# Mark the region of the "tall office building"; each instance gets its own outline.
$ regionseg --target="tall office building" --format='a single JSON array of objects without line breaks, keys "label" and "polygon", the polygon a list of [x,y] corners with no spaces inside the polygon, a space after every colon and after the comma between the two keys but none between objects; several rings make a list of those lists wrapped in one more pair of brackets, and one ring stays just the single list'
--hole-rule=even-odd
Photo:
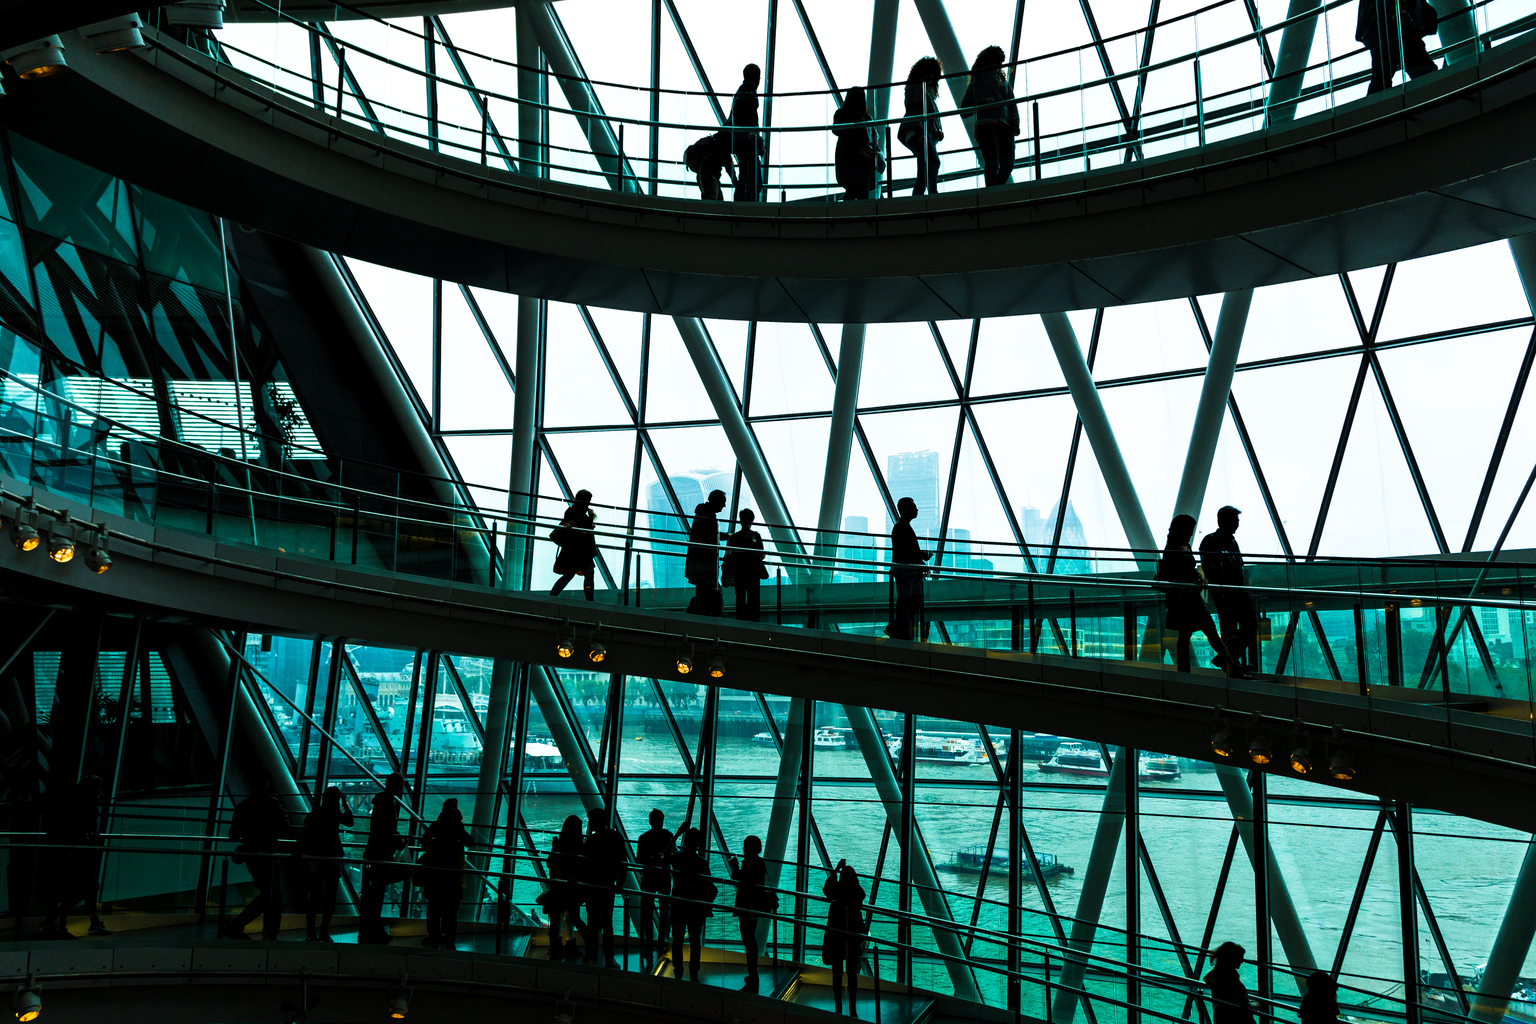
[{"label": "tall office building", "polygon": [[709,492],[718,489],[729,494],[733,483],[733,472],[711,468],[670,475],[668,480],[685,519],[681,520],[674,512],[665,487],[660,480],[651,482],[647,492],[648,524],[654,538],[676,537],[679,543],[671,543],[658,539],[652,543],[652,584],[659,588],[677,588],[689,585],[684,574],[686,547],[682,542],[696,507],[704,502]]},{"label": "tall office building", "polygon": [[1044,571],[1049,563],[1055,573],[1077,575],[1095,572],[1095,563],[1086,547],[1087,542],[1083,526],[1069,499],[1062,520],[1059,544],[1053,565],[1049,562],[1050,548],[1055,532],[1059,502],[1052,506],[1048,514],[1042,516],[1037,508],[1029,507],[1022,509],[1023,516],[1021,526],[1039,570]]},{"label": "tall office building", "polygon": [[864,516],[845,516],[842,525],[843,533],[837,556],[840,562],[834,578],[838,582],[868,582],[877,578],[874,569],[868,566],[849,564],[855,562],[869,563],[879,561],[879,554],[884,546],[880,539],[869,535],[869,519]]},{"label": "tall office building", "polygon": [[[898,500],[903,497],[911,497],[917,504],[920,513],[911,525],[919,538],[930,540],[936,539],[942,516],[939,480],[939,454],[933,450],[893,454],[887,459],[887,485],[893,499]],[[887,523],[888,531],[894,524],[888,514]]]}]

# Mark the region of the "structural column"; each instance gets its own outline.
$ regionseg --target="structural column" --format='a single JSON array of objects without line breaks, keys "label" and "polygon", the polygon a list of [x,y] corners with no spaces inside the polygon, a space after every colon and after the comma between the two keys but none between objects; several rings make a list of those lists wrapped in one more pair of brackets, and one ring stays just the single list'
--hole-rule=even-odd
[{"label": "structural column", "polygon": [[[510,659],[498,658],[493,663],[480,766],[472,815],[472,867],[482,871],[490,865],[488,853],[495,848],[495,816],[499,802],[497,798],[508,749],[508,727],[513,704],[514,663]],[[473,873],[468,876],[466,902],[472,907],[479,907],[485,881],[483,875]],[[509,818],[508,828],[516,823]],[[473,708],[465,710],[473,715]]]},{"label": "structural column", "polygon": [[[915,0],[916,7],[934,52],[942,63],[946,73],[952,75],[946,80],[957,108],[962,103],[968,80],[964,74],[954,74],[963,71],[970,66],[945,9],[943,0]],[[974,119],[964,117],[962,121],[974,145]]]},{"label": "structural column", "polygon": [[1144,552],[1138,559],[1145,567],[1150,567],[1155,560],[1154,552],[1159,548],[1137,497],[1131,478],[1073,329],[1065,313],[1043,313],[1042,320],[1099,467],[1130,546]]},{"label": "structural column", "polygon": [[[870,58],[869,62],[868,83],[872,86],[893,81],[893,63],[899,11],[899,0],[875,0],[872,18]],[[875,120],[882,120],[889,116],[889,103],[891,90],[887,88],[874,88],[869,91],[869,107]]]},{"label": "structural column", "polygon": [[1512,991],[1536,933],[1536,838],[1528,845],[1506,910],[1487,960],[1487,964],[1472,1004],[1470,1016],[1483,1024],[1500,1024],[1504,1018]]},{"label": "structural column", "polygon": [[802,734],[806,711],[806,698],[795,697],[790,703],[780,758],[764,853],[766,865],[766,882],[769,887],[777,887],[782,877],[783,859],[789,835],[789,825],[794,810],[796,789],[801,767],[803,747]]},{"label": "structural column", "polygon": [[829,582],[836,569],[835,559],[837,554],[860,383],[866,328],[861,324],[848,324],[843,327],[838,363],[815,551],[820,568]]},{"label": "structural column", "polygon": [[1252,296],[1251,288],[1227,293],[1223,299],[1203,381],[1174,512],[1199,518],[1216,449],[1224,419]]},{"label": "structural column", "polygon": [[[1270,126],[1289,123],[1296,118],[1296,101],[1302,88],[1305,70],[1309,61],[1318,20],[1315,16],[1288,25],[1282,30],[1274,73],[1266,106],[1266,124]],[[1286,16],[1288,22],[1320,9],[1321,0],[1290,0]]]},{"label": "structural column", "polygon": [[[887,815],[887,820],[900,837],[902,829],[902,789],[891,767],[890,758],[879,729],[869,709],[852,705],[844,705],[844,710]],[[938,949],[943,955],[956,995],[963,999],[980,1001],[979,989],[956,928],[935,924],[932,928]],[[917,885],[926,916],[936,921],[952,922],[953,918],[940,887],[928,850],[922,842],[910,843],[909,859],[912,869],[912,881]]]}]

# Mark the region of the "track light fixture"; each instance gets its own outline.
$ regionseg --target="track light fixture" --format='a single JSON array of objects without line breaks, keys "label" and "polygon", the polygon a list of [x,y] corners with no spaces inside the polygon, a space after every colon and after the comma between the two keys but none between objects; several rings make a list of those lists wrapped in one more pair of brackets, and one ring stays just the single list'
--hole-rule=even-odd
[{"label": "track light fixture", "polygon": [[1332,730],[1331,743],[1332,752],[1329,761],[1329,774],[1333,779],[1341,781],[1353,781],[1358,774],[1351,753],[1343,745],[1342,727],[1335,725]]},{"label": "track light fixture", "polygon": [[1212,752],[1217,756],[1223,758],[1232,758],[1236,752],[1236,747],[1232,740],[1230,727],[1220,707],[1216,708],[1216,729],[1211,738],[1211,744]]},{"label": "track light fixture", "polygon": [[68,67],[64,55],[64,46],[59,36],[53,35],[48,37],[7,49],[0,53],[0,59],[10,63],[19,77],[24,80],[48,77]]},{"label": "track light fixture", "polygon": [[34,975],[29,975],[26,982],[18,987],[13,1000],[13,1010],[15,1018],[21,1024],[28,1024],[41,1016],[42,1008],[41,988],[36,984]]},{"label": "track light fixture", "polygon": [[11,524],[11,531],[13,542],[18,549],[24,552],[29,552],[38,548],[41,542],[41,538],[37,530],[30,520],[31,516],[29,512],[18,513],[18,518]]},{"label": "track light fixture", "polygon": [[112,567],[112,560],[107,549],[107,538],[104,528],[98,535],[96,541],[85,551],[83,562],[90,571],[98,575],[106,573]]},{"label": "track light fixture", "polygon": [[679,647],[676,658],[676,667],[679,674],[686,675],[690,674],[694,669],[693,654],[693,646],[689,643],[685,643]]},{"label": "track light fixture", "polygon": [[96,54],[103,54],[141,48],[145,45],[141,31],[143,23],[137,13],[109,19],[82,27],[79,32],[95,49]]},{"label": "track light fixture", "polygon": [[1258,765],[1266,765],[1272,762],[1274,757],[1268,738],[1266,734],[1261,716],[1255,711],[1251,731],[1251,738],[1248,748],[1248,754],[1251,761]]},{"label": "track light fixture", "polygon": [[64,564],[72,560],[75,554],[75,545],[73,540],[68,537],[56,535],[53,527],[48,530],[48,556],[57,563]]},{"label": "track light fixture", "polygon": [[576,647],[574,634],[568,621],[562,623],[557,641],[557,653],[560,658],[567,659],[573,657]]},{"label": "track light fixture", "polygon": [[1295,732],[1297,739],[1297,745],[1291,752],[1289,756],[1290,767],[1299,774],[1305,775],[1311,773],[1315,767],[1310,748],[1310,741],[1306,733],[1302,722],[1298,719],[1295,724]]},{"label": "track light fixture", "polygon": [[562,997],[556,1004],[553,1016],[553,1024],[574,1024],[576,1013],[576,1006],[571,997],[571,993],[568,988]]},{"label": "track light fixture", "polygon": [[708,672],[711,678],[718,679],[723,678],[725,671],[725,661],[723,653],[717,651],[711,658],[709,664]]},{"label": "track light fixture", "polygon": [[216,30],[224,28],[223,14],[226,7],[226,0],[186,0],[166,6],[164,9],[168,16],[170,26]]},{"label": "track light fixture", "polygon": [[400,984],[391,991],[388,1002],[388,1018],[395,1020],[404,1020],[409,1012],[412,991],[406,984],[407,977],[403,975]]},{"label": "track light fixture", "polygon": [[601,663],[606,659],[607,653],[606,646],[601,640],[601,624],[598,624],[594,629],[587,653],[591,663]]}]

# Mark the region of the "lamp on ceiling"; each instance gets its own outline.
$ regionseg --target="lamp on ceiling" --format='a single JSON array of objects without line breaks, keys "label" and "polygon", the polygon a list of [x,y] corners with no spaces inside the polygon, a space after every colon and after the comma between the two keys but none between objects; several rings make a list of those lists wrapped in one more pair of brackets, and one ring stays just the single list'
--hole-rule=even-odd
[{"label": "lamp on ceiling", "polygon": [[223,15],[226,7],[226,0],[185,0],[165,7],[169,24],[174,27],[193,28],[208,30],[218,30],[224,27]]},{"label": "lamp on ceiling", "polygon": [[141,31],[143,24],[138,13],[133,13],[83,26],[79,31],[83,38],[92,45],[97,54],[119,52],[144,47],[145,43]]},{"label": "lamp on ceiling", "polygon": [[64,46],[59,36],[53,35],[45,38],[0,51],[0,60],[10,63],[20,79],[27,80],[48,77],[68,67],[64,54]]}]

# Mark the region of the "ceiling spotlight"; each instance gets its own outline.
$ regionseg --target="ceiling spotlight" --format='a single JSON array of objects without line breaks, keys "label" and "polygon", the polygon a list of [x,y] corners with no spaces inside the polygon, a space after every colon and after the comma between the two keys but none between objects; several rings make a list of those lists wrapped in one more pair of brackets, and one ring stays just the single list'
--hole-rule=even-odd
[{"label": "ceiling spotlight", "polygon": [[112,567],[112,560],[106,548],[105,534],[99,542],[86,550],[83,559],[85,565],[94,573],[98,575],[106,573]]},{"label": "ceiling spotlight", "polygon": [[38,548],[42,540],[35,526],[23,519],[19,518],[11,524],[12,539],[16,547],[23,552],[29,552]]},{"label": "ceiling spotlight", "polygon": [[563,998],[556,1003],[553,1019],[554,1024],[574,1024],[576,1013],[576,1007],[574,1002],[571,998],[570,990],[566,990]]},{"label": "ceiling spotlight", "polygon": [[198,28],[208,30],[216,30],[224,28],[223,15],[226,5],[225,0],[186,0],[165,7],[169,24],[174,27]]},{"label": "ceiling spotlight", "polygon": [[114,18],[84,26],[79,31],[86,40],[93,45],[97,54],[104,54],[140,48],[145,45],[141,30],[143,23],[137,13]]},{"label": "ceiling spotlight", "polygon": [[1298,773],[1304,775],[1313,771],[1314,765],[1310,750],[1305,741],[1291,752],[1289,760],[1291,768]]},{"label": "ceiling spotlight", "polygon": [[72,560],[75,554],[75,546],[72,539],[54,536],[50,534],[48,549],[49,557],[56,562],[62,564],[67,563]]},{"label": "ceiling spotlight", "polygon": [[393,989],[389,997],[388,1006],[388,1018],[396,1020],[405,1019],[409,1011],[411,996],[411,989],[405,986],[402,978],[402,985]]},{"label": "ceiling spotlight", "polygon": [[722,678],[725,673],[725,661],[722,653],[715,653],[711,658],[708,670],[710,677],[717,679]]},{"label": "ceiling spotlight", "polygon": [[1332,753],[1329,760],[1329,774],[1333,779],[1341,781],[1353,781],[1356,777],[1357,773],[1352,756],[1348,750],[1342,745],[1343,736],[1341,726],[1335,725],[1332,730]]},{"label": "ceiling spotlight", "polygon": [[67,65],[64,56],[64,46],[59,36],[53,35],[43,39],[23,44],[0,52],[0,59],[10,63],[20,78],[26,80],[47,77],[65,69]]},{"label": "ceiling spotlight", "polygon": [[568,622],[562,625],[557,642],[557,653],[561,659],[568,659],[573,657],[576,645],[574,636]]},{"label": "ceiling spotlight", "polygon": [[1253,716],[1252,737],[1248,749],[1249,758],[1254,764],[1263,765],[1269,764],[1274,759],[1274,755],[1265,732],[1261,717],[1256,711]]},{"label": "ceiling spotlight", "polygon": [[1231,737],[1231,731],[1225,717],[1221,715],[1221,709],[1217,708],[1217,727],[1211,739],[1211,747],[1214,754],[1223,758],[1231,758],[1236,754],[1236,748]]},{"label": "ceiling spotlight", "polygon": [[685,644],[679,647],[676,658],[676,667],[678,672],[683,675],[691,673],[694,667],[693,660],[693,650],[691,644]]},{"label": "ceiling spotlight", "polygon": [[13,1000],[13,1010],[16,1020],[24,1024],[37,1020],[42,1014],[42,1000],[40,988],[30,974],[25,984],[18,987]]},{"label": "ceiling spotlight", "polygon": [[589,646],[588,655],[590,659],[593,663],[600,663],[604,661],[607,653],[605,645],[599,641],[594,639]]}]

